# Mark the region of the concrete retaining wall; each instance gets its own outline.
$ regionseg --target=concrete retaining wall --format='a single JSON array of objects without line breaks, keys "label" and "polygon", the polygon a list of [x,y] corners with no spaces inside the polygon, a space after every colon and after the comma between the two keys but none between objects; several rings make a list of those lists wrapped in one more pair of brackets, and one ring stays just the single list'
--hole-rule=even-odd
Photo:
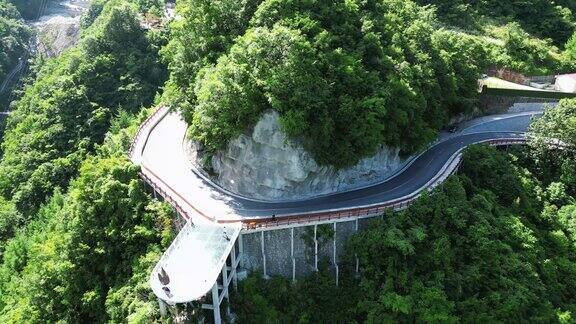
[{"label": "concrete retaining wall", "polygon": [[516,104],[523,103],[543,103],[558,102],[560,99],[545,98],[523,97],[506,96],[492,95],[481,95],[480,102],[481,110],[486,113],[499,113],[506,112]]},{"label": "concrete retaining wall", "polygon": [[243,242],[243,262],[245,269],[249,272],[257,271],[266,276],[281,276],[295,279],[309,275],[323,264],[327,263],[330,271],[337,277],[338,273],[338,267],[343,255],[346,243],[354,233],[367,227],[372,218],[366,218],[351,221],[296,227],[276,229],[265,231],[241,234],[240,238]]}]

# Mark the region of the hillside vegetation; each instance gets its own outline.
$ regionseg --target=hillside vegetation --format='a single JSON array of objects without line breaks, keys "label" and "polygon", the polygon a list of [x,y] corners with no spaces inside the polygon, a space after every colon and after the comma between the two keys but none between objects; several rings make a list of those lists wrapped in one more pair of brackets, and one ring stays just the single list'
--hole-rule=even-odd
[{"label": "hillside vegetation", "polygon": [[0,0],[0,85],[5,80],[7,76],[17,64],[19,59],[24,55],[26,50],[27,50],[31,32],[23,21],[19,12],[11,3],[5,0]]},{"label": "hillside vegetation", "polygon": [[[566,69],[569,65],[558,48],[553,46],[549,40],[535,38],[523,26],[512,18],[488,25],[482,30],[460,31],[440,22],[448,20],[448,4],[443,4],[438,11],[433,7],[422,7],[411,1],[389,0],[347,1],[289,1],[271,0],[221,1],[215,4],[209,1],[185,0],[177,2],[183,19],[173,23],[173,39],[164,51],[171,69],[170,100],[182,109],[187,120],[191,124],[190,136],[204,144],[209,152],[224,148],[230,140],[254,125],[264,111],[274,109],[280,113],[283,129],[289,136],[302,142],[320,164],[347,167],[372,154],[383,144],[401,148],[403,154],[414,153],[434,139],[439,129],[452,117],[473,111],[478,99],[476,80],[489,66],[500,66],[531,74],[547,74]],[[566,37],[556,34],[556,41],[564,44],[574,30],[573,18],[560,25]],[[483,16],[473,10],[468,10],[479,21]],[[515,4],[511,10],[523,16]],[[565,8],[560,11],[571,17],[569,9]],[[477,5],[488,10],[491,6]]]},{"label": "hillside vegetation", "polygon": [[[477,146],[466,150],[460,174],[451,178],[428,196],[422,197],[406,211],[386,214],[351,239],[346,249],[347,256],[340,263],[340,285],[336,288],[327,259],[321,271],[293,284],[288,279],[278,278],[263,281],[256,272],[243,282],[234,300],[234,307],[238,312],[238,321],[243,323],[400,322],[452,323],[459,322],[527,322],[572,323],[576,318],[576,157],[575,152],[521,148],[505,153],[489,147]],[[548,127],[567,130],[564,126],[555,124],[559,115],[570,120],[569,132],[574,133],[576,116],[576,100],[563,102],[561,111],[551,113],[535,126],[536,134],[548,134]],[[360,277],[354,275],[355,255],[359,259]]]},{"label": "hillside vegetation", "polygon": [[[160,102],[181,109],[191,125],[191,135],[212,151],[223,147],[230,139],[246,130],[268,109],[279,110],[286,133],[302,141],[321,163],[344,167],[373,152],[381,144],[400,146],[406,154],[426,145],[450,117],[474,110],[477,101],[476,78],[489,66],[507,67],[529,74],[546,74],[576,68],[576,37],[557,33],[556,24],[571,26],[573,6],[571,1],[541,2],[528,21],[519,2],[468,1],[470,19],[459,24],[447,14],[462,3],[445,0],[444,7],[424,7],[412,1],[388,0],[345,1],[229,0],[178,0],[178,18],[166,29],[144,30],[139,19],[145,14],[161,13],[162,0],[95,0],[83,18],[80,43],[57,58],[35,62],[9,117],[0,160],[0,323],[148,323],[173,321],[160,318],[157,300],[147,283],[152,268],[175,235],[171,224],[175,216],[171,207],[152,198],[126,154],[138,126]],[[346,322],[357,321],[438,322],[511,321],[569,322],[575,319],[576,158],[570,150],[549,150],[547,138],[553,136],[568,144],[576,144],[576,100],[564,100],[535,124],[533,131],[537,136],[532,147],[506,153],[483,147],[469,149],[460,174],[404,212],[389,214],[349,242],[339,287],[325,270],[294,284],[278,277],[266,282],[254,275],[244,281],[233,303],[239,322]],[[0,46],[11,45],[0,55],[0,71],[7,71],[26,42],[28,33],[14,8],[0,0]],[[538,33],[531,24],[538,18],[550,22]],[[354,254],[360,257],[361,277],[353,274]],[[510,3],[513,13],[490,10]],[[38,2],[31,1],[13,1],[21,6]]]},{"label": "hillside vegetation", "polygon": [[173,238],[171,223],[172,213],[168,206],[152,199],[138,176],[138,168],[128,161],[126,152],[138,126],[147,114],[142,108],[152,105],[156,94],[165,79],[165,67],[159,62],[158,51],[164,39],[162,33],[143,31],[137,18],[137,6],[119,0],[97,1],[91,16],[84,19],[81,41],[76,47],[38,67],[33,79],[25,86],[23,96],[14,106],[2,145],[4,153],[0,165],[0,323],[72,322],[79,323],[123,322],[127,320],[135,322],[149,321],[160,317],[156,301],[147,284],[147,279],[152,267]]},{"label": "hillside vegetation", "polygon": [[550,1],[546,0],[510,0],[506,1],[494,0],[473,1],[463,0],[416,0],[423,5],[434,5],[437,9],[438,15],[442,21],[448,24],[472,30],[483,31],[488,25],[496,24],[517,23],[529,33],[542,39],[550,39],[556,46],[563,47],[571,37],[576,29],[576,2],[569,0]]},{"label": "hillside vegetation", "polygon": [[[532,139],[529,147],[509,148],[506,152],[485,146],[473,146],[465,151],[459,174],[451,177],[441,186],[401,212],[389,212],[372,222],[367,230],[361,231],[349,240],[339,264],[340,274],[339,287],[335,284],[329,260],[321,260],[321,270],[293,284],[289,279],[277,277],[265,281],[255,272],[242,282],[239,291],[232,300],[238,321],[247,323],[396,322],[456,323],[461,322],[521,322],[572,323],[576,317],[576,174],[576,99],[565,99],[554,109],[550,109],[531,126]],[[573,147],[562,150],[548,146],[551,137]],[[359,277],[354,272],[357,256],[359,263]]]}]

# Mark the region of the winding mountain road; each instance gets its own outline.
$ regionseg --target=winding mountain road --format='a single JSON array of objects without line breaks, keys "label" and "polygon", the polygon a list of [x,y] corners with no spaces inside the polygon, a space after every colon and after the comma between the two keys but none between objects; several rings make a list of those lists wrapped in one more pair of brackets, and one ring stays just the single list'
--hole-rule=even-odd
[{"label": "winding mountain road", "polygon": [[398,174],[387,181],[364,188],[298,201],[272,202],[252,200],[229,193],[219,187],[196,172],[186,153],[184,145],[187,125],[177,112],[160,111],[143,136],[137,140],[136,149],[132,154],[132,160],[141,165],[144,173],[189,213],[195,222],[203,218],[210,221],[229,222],[250,219],[270,218],[274,215],[279,218],[289,215],[302,215],[337,209],[349,209],[389,202],[408,196],[422,188],[441,171],[454,155],[462,149],[472,144],[489,140],[508,139],[522,140],[532,118],[543,113],[538,111],[489,116],[467,124],[471,125],[455,134],[444,134],[439,141],[413,160],[411,164]]},{"label": "winding mountain road", "polygon": [[[542,110],[485,117],[471,122],[456,134],[442,134],[437,142],[417,157],[394,177],[381,183],[364,188],[298,201],[275,202],[257,201],[238,196],[225,191],[196,171],[188,157],[185,140],[187,125],[178,113],[163,107],[155,112],[139,129],[130,151],[132,162],[141,165],[141,176],[154,187],[154,192],[163,196],[188,220],[155,267],[150,276],[150,285],[156,296],[170,305],[201,299],[211,288],[213,300],[222,300],[227,293],[231,278],[235,278],[238,262],[232,257],[230,274],[226,261],[229,255],[236,255],[233,249],[241,233],[263,227],[275,227],[297,223],[303,224],[347,219],[380,214],[384,209],[405,207],[424,190],[443,181],[457,165],[459,153],[466,147],[474,143],[503,140],[499,143],[522,143],[532,118],[541,114]],[[222,280],[222,290],[217,278],[222,274],[226,273]],[[216,309],[214,314],[219,314],[219,301],[211,309]],[[237,258],[243,258],[242,251]],[[169,273],[170,281],[165,280]]]}]

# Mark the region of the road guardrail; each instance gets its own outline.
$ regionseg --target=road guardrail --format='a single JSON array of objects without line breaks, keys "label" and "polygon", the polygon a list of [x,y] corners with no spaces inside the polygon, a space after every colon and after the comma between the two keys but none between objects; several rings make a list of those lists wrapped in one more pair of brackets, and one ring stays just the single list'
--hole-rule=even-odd
[{"label": "road guardrail", "polygon": [[[456,171],[460,165],[463,148],[453,154],[436,175],[421,188],[409,195],[397,199],[368,206],[348,207],[340,209],[286,215],[269,218],[218,219],[207,215],[198,209],[193,204],[171,187],[145,165],[141,165],[140,177],[147,183],[170,204],[174,207],[178,214],[188,222],[193,220],[190,211],[210,221],[222,224],[242,223],[243,230],[259,230],[283,226],[334,221],[354,218],[375,216],[389,210],[401,210],[406,208],[426,190],[431,190],[437,186]],[[149,116],[139,128],[129,150],[130,157],[134,158],[136,148],[141,141],[145,141],[144,137],[150,136],[150,125],[157,121],[162,112],[167,112],[167,108],[162,106]],[[477,143],[498,146],[524,144],[528,141],[524,138],[504,138],[502,139],[488,140]],[[183,205],[189,207],[188,211]]]}]

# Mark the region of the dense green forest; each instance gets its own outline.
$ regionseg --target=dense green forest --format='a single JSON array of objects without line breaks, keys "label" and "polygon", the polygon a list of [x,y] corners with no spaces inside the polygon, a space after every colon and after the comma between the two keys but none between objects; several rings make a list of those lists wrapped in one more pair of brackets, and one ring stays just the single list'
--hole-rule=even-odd
[{"label": "dense green forest", "polygon": [[480,31],[493,24],[517,23],[529,33],[543,39],[551,39],[554,44],[561,47],[565,45],[576,29],[576,3],[570,0],[551,1],[547,0],[512,0],[506,1],[492,0],[474,1],[466,0],[416,0],[423,5],[432,5],[436,7],[439,17],[447,24]]},{"label": "dense green forest", "polygon": [[[518,147],[501,150],[486,146],[472,146],[465,152],[460,172],[429,194],[423,196],[405,211],[385,214],[349,240],[345,255],[340,263],[341,276],[337,287],[328,260],[323,260],[320,271],[293,284],[289,279],[277,277],[265,280],[256,272],[241,283],[239,291],[233,296],[233,307],[237,313],[237,321],[245,323],[387,322],[411,323],[415,322],[438,323],[463,322],[526,322],[573,323],[576,318],[576,191],[576,100],[562,100],[558,106],[545,112],[531,127],[532,140],[529,147]],[[549,145],[551,137],[573,147],[564,149]],[[356,257],[360,260],[359,276],[354,272]]]},{"label": "dense green forest", "polygon": [[[406,211],[386,214],[350,240],[338,288],[325,260],[325,269],[293,284],[285,278],[262,279],[258,274],[253,274],[242,283],[233,305],[238,314],[238,321],[244,323],[392,322],[406,323],[411,322],[441,323],[452,322],[552,322],[569,323],[576,320],[576,178],[576,152],[550,149],[540,150],[536,144],[535,148],[516,148],[506,152],[483,146],[473,146],[466,151],[460,174],[452,177],[429,195],[423,196]],[[576,101],[564,101],[562,110],[552,112],[534,126],[536,134],[549,134],[550,126],[560,132],[567,131],[565,140],[575,144]],[[355,254],[360,261],[360,277],[354,276]],[[567,128],[556,123],[560,115],[571,121]]]},{"label": "dense green forest", "polygon": [[0,323],[38,322],[69,322],[140,321],[159,317],[157,305],[147,284],[149,271],[173,237],[171,226],[172,213],[169,207],[150,198],[137,174],[138,169],[127,160],[126,152],[137,127],[147,113],[142,108],[153,104],[155,94],[166,77],[166,70],[159,60],[158,51],[166,37],[160,32],[145,32],[137,19],[137,7],[119,0],[97,1],[91,17],[85,17],[81,41],[76,47],[36,68],[35,78],[25,87],[23,96],[14,106],[2,145],[4,155],[0,164],[0,254],[2,258],[0,269]]},{"label": "dense green forest", "polygon": [[27,50],[31,32],[30,31],[23,21],[19,12],[11,3],[5,0],[0,0],[0,84],[2,83],[13,68],[17,65],[20,58],[24,56],[26,50]]},{"label": "dense green forest", "polygon": [[[465,152],[460,172],[428,195],[422,197],[406,211],[386,214],[372,222],[369,228],[353,236],[346,247],[339,287],[335,285],[328,259],[321,262],[324,266],[320,271],[294,284],[285,278],[262,279],[258,274],[252,274],[243,282],[233,300],[238,322],[257,323],[373,322],[420,322],[435,323],[458,322],[522,322],[573,323],[576,316],[576,150],[550,147],[549,138],[559,139],[565,144],[576,146],[576,100],[562,100],[555,109],[548,110],[531,128],[533,137],[529,147],[511,148],[504,151],[485,146],[473,146]],[[355,256],[360,261],[360,276],[354,275]]]},{"label": "dense green forest", "polygon": [[[262,112],[273,108],[281,113],[283,127],[290,136],[301,139],[319,162],[343,168],[374,152],[380,143],[400,147],[406,154],[427,145],[450,117],[475,110],[478,101],[476,78],[491,66],[505,67],[529,74],[546,74],[576,70],[575,5],[570,1],[458,1],[348,0],[344,1],[290,0],[178,0],[179,19],[163,30],[143,30],[139,20],[146,13],[160,14],[164,0],[95,0],[82,19],[82,38],[77,45],[55,59],[36,60],[8,120],[0,164],[0,323],[43,322],[160,322],[158,303],[147,283],[151,269],[174,236],[171,223],[174,216],[170,207],[151,198],[125,154],[138,127],[156,104],[163,103],[180,108],[192,126],[190,135],[214,151],[255,123]],[[509,321],[571,322],[576,319],[576,158],[571,150],[549,149],[550,136],[576,146],[576,100],[565,100],[533,125],[534,138],[531,147],[504,152],[478,146],[467,151],[460,174],[406,211],[387,214],[349,242],[347,264],[353,264],[352,255],[358,254],[361,266],[359,278],[345,263],[338,288],[326,269],[294,284],[280,277],[265,281],[254,274],[244,281],[233,303],[239,322],[337,322],[390,320],[402,322]],[[0,0],[0,76],[15,65],[31,35],[19,16],[32,20],[40,1],[14,1],[21,14],[4,0]]]},{"label": "dense green forest", "polygon": [[171,76],[168,98],[179,105],[191,125],[190,136],[204,144],[208,152],[222,149],[230,139],[236,137],[257,121],[262,112],[272,108],[280,113],[283,128],[289,136],[301,140],[319,163],[342,167],[353,165],[364,157],[372,155],[381,144],[400,147],[405,154],[412,153],[429,143],[450,117],[471,112],[477,105],[478,94],[475,81],[488,67],[497,66],[531,74],[547,74],[569,69],[571,63],[556,45],[563,47],[574,31],[574,20],[569,8],[553,7],[559,18],[544,10],[539,17],[559,23],[543,34],[555,35],[555,40],[535,38],[541,34],[530,34],[535,24],[516,20],[514,14],[525,17],[524,4],[504,5],[509,2],[478,3],[478,10],[464,6],[477,23],[484,22],[482,13],[489,12],[501,18],[493,23],[485,23],[482,30],[474,29],[468,30],[441,22],[451,21],[449,11],[464,9],[450,1],[437,4],[441,8],[420,6],[414,2],[397,0],[341,1],[282,1],[278,0],[212,1],[182,0],[177,3],[183,19],[173,24],[173,37],[164,52],[169,63]]}]

